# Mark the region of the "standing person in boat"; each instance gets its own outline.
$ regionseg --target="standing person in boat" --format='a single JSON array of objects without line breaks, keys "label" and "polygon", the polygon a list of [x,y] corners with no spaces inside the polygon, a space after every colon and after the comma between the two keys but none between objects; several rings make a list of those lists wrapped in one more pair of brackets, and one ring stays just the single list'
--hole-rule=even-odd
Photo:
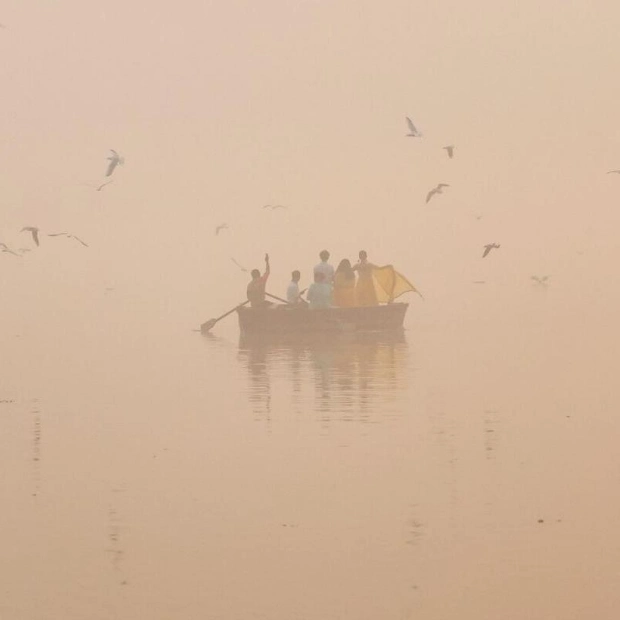
[{"label": "standing person in boat", "polygon": [[319,255],[322,262],[317,264],[314,268],[314,275],[320,272],[324,274],[324,281],[332,287],[334,276],[334,269],[332,265],[328,263],[330,257],[330,253],[326,250],[322,250]]},{"label": "standing person in boat", "polygon": [[294,270],[291,275],[292,278],[290,283],[287,288],[287,292],[286,297],[289,304],[294,305],[300,304],[304,302],[300,297],[299,285],[300,277],[300,271]]},{"label": "standing person in boat", "polygon": [[310,309],[327,308],[331,305],[332,295],[332,286],[326,282],[324,273],[319,271],[314,273],[314,281],[308,289],[307,297]]},{"label": "standing person in boat", "polygon": [[356,305],[356,277],[350,262],[348,259],[343,259],[339,264],[334,275],[333,298],[334,305],[340,307],[352,307]]},{"label": "standing person in boat", "polygon": [[265,254],[265,271],[262,276],[258,269],[252,269],[251,274],[252,280],[248,283],[247,290],[247,298],[250,302],[250,307],[258,307],[267,305],[271,305],[265,299],[265,288],[267,280],[270,274],[269,254]]},{"label": "standing person in boat", "polygon": [[367,253],[364,249],[359,252],[359,261],[352,269],[358,273],[358,278],[355,290],[356,294],[356,306],[374,306],[378,305],[377,295],[376,295],[372,272],[377,266],[368,261]]}]

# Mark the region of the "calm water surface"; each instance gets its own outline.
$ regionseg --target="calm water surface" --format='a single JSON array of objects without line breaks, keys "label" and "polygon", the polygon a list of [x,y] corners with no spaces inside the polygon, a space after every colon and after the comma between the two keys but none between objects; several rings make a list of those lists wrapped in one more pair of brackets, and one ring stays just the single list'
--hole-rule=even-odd
[{"label": "calm water surface", "polygon": [[620,469],[614,342],[602,348],[595,316],[573,316],[562,302],[549,309],[549,298],[529,292],[528,304],[493,304],[493,295],[481,291],[465,307],[412,304],[404,337],[272,346],[241,343],[232,317],[206,338],[191,330],[207,317],[171,316],[120,291],[93,295],[76,308],[55,301],[46,316],[32,314],[22,299],[6,303],[3,312],[0,421],[2,439],[0,617],[12,620],[246,619],[426,618],[432,620],[614,618],[620,602],[617,586],[620,555],[618,484]]}]

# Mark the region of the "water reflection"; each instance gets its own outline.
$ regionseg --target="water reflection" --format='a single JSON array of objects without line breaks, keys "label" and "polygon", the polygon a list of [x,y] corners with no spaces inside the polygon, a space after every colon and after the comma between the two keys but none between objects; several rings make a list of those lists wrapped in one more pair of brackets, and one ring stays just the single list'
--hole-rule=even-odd
[{"label": "water reflection", "polygon": [[38,401],[36,398],[33,402],[35,403],[31,411],[33,415],[32,451],[33,471],[33,489],[32,496],[37,497],[40,491],[41,477],[41,420],[40,411],[38,407]]},{"label": "water reflection", "polygon": [[239,356],[247,371],[249,399],[257,416],[271,422],[272,395],[277,395],[278,401],[289,410],[300,413],[310,408],[319,414],[319,418],[325,422],[334,419],[364,421],[377,421],[391,415],[401,415],[396,402],[406,383],[404,370],[408,362],[408,347],[403,331],[393,335],[366,335],[362,338],[352,335],[346,338],[330,338],[290,341],[278,343],[240,339]]},{"label": "water reflection", "polygon": [[106,549],[111,558],[111,565],[113,570],[119,577],[119,585],[125,585],[128,583],[124,576],[124,571],[122,565],[125,553],[122,537],[124,526],[123,520],[121,517],[118,505],[123,490],[117,488],[112,490],[113,495],[108,506],[107,517],[107,533],[108,545]]}]

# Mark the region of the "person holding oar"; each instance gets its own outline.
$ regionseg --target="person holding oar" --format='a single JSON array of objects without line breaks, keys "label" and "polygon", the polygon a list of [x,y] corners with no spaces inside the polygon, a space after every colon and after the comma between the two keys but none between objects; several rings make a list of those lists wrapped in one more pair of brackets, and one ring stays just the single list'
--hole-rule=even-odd
[{"label": "person holding oar", "polygon": [[286,296],[286,302],[288,305],[295,306],[304,305],[307,303],[302,299],[302,295],[306,292],[307,288],[300,292],[299,287],[299,283],[301,275],[299,270],[294,270],[291,275],[292,278],[290,283],[288,286]]},{"label": "person holding oar", "polygon": [[247,287],[247,300],[233,308],[219,317],[210,319],[201,325],[201,332],[204,334],[210,331],[218,322],[249,303],[253,307],[257,307],[264,306],[271,303],[265,300],[266,295],[265,290],[266,283],[270,273],[269,255],[265,253],[265,263],[266,267],[263,276],[258,269],[254,269],[250,272],[252,278]]},{"label": "person holding oar", "polygon": [[258,269],[253,269],[251,272],[251,280],[248,284],[247,289],[247,298],[252,308],[263,306],[269,303],[265,298],[265,291],[266,283],[270,274],[269,254],[265,254],[265,271],[262,276]]}]

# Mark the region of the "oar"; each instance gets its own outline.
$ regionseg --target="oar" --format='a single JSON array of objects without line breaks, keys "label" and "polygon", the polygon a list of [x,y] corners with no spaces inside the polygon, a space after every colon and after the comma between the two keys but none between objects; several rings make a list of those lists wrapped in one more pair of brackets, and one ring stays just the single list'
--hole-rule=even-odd
[{"label": "oar", "polygon": [[[269,293],[265,293],[265,295],[280,302],[291,305],[291,302],[288,301],[276,296]],[[299,293],[299,297],[304,294],[307,290],[306,288]]]},{"label": "oar", "polygon": [[288,301],[276,296],[269,293],[265,293],[265,295],[271,298],[286,304],[290,304],[289,303]]},{"label": "oar", "polygon": [[239,304],[219,317],[211,319],[201,325],[201,332],[205,333],[212,329],[215,325],[217,323],[221,320],[228,316],[240,308],[248,304],[250,300],[246,300],[245,302]]}]

